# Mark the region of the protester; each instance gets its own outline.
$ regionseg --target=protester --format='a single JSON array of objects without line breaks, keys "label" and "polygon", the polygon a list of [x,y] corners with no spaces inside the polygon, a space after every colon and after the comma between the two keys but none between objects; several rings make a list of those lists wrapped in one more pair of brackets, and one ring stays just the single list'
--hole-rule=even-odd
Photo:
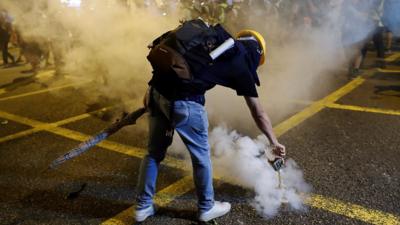
[{"label": "protester", "polygon": [[[272,125],[259,100],[256,85],[260,85],[256,69],[265,61],[265,43],[261,35],[253,31],[241,33],[235,43],[234,47],[215,60],[212,66],[198,72],[190,82],[177,77],[177,72],[171,70],[160,72],[164,69],[158,69],[153,62],[153,76],[149,84],[149,88],[145,96],[145,107],[149,109],[151,115],[149,119],[149,132],[148,153],[142,162],[139,180],[136,213],[136,219],[139,223],[155,213],[152,199],[154,195],[159,165],[164,158],[168,147],[172,142],[172,133],[176,130],[188,149],[192,159],[193,173],[198,200],[199,221],[207,221],[222,216],[230,211],[230,203],[214,201],[213,176],[210,155],[210,146],[208,140],[208,122],[207,113],[204,107],[205,101],[205,92],[217,85],[233,88],[239,96],[243,96],[257,125],[274,147],[274,152],[280,157],[285,156],[285,147],[279,143],[272,129]],[[219,35],[225,40],[230,37],[219,25]],[[164,57],[162,62],[169,61]]]},{"label": "protester", "polygon": [[3,63],[4,66],[6,67],[10,66],[9,63],[8,59],[10,58],[13,66],[16,62],[14,56],[10,54],[8,50],[8,46],[10,41],[12,30],[12,25],[10,20],[6,11],[2,10],[0,16],[0,45],[2,53]]},{"label": "protester", "polygon": [[21,35],[20,40],[20,46],[25,57],[27,62],[31,65],[31,69],[25,72],[29,72],[36,73],[39,71],[40,67],[41,59],[45,56],[48,51],[48,49],[46,49],[46,45],[36,37],[22,37]]},{"label": "protester", "polygon": [[393,33],[393,29],[396,33],[396,30],[400,31],[400,14],[398,10],[400,10],[400,1],[394,0],[386,0],[384,1],[383,10],[383,23],[386,29],[387,35],[387,39],[386,50],[385,54],[391,54],[392,52]]},{"label": "protester", "polygon": [[[371,0],[371,9],[369,15],[369,17],[373,23],[374,28],[373,31],[368,40],[372,40],[374,44],[376,52],[377,59],[376,62],[376,66],[381,68],[385,68],[386,67],[384,58],[385,54],[385,49],[383,36],[384,28],[382,19],[383,13],[383,4],[384,0]],[[368,42],[367,42],[364,47],[362,51],[363,57],[365,58],[368,49],[367,46]]]},{"label": "protester", "polygon": [[360,68],[363,60],[363,56],[365,52],[364,46],[367,41],[368,34],[374,29],[374,24],[369,18],[369,9],[362,0],[351,0],[347,1],[344,1],[342,7],[342,15],[344,23],[342,30],[342,40],[346,54],[349,58],[349,72],[348,74],[349,78],[353,78],[361,73]]}]

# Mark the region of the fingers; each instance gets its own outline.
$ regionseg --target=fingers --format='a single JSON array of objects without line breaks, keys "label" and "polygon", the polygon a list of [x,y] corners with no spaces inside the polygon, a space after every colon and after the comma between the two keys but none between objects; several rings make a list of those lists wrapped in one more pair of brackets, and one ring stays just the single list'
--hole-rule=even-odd
[{"label": "fingers", "polygon": [[284,146],[282,145],[276,145],[278,146],[274,146],[273,151],[274,154],[280,157],[284,158],[286,155],[286,150]]}]

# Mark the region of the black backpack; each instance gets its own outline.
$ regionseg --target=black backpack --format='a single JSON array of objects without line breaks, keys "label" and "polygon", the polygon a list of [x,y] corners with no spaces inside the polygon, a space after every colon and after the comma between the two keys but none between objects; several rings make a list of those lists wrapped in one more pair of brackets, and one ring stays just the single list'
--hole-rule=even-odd
[{"label": "black backpack", "polygon": [[160,74],[166,73],[167,74],[175,73],[178,78],[185,80],[192,80],[195,74],[199,73],[205,68],[211,65],[213,61],[209,54],[213,50],[223,43],[227,39],[232,36],[220,25],[210,26],[200,19],[196,19],[183,22],[175,29],[165,33],[153,41],[149,47],[151,48],[149,55],[146,57],[152,66],[154,71],[156,71]]}]

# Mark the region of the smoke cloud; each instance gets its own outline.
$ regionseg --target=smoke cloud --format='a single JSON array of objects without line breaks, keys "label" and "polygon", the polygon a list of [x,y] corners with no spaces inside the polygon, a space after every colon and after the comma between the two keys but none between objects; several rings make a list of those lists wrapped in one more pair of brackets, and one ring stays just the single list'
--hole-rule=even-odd
[{"label": "smoke cloud", "polygon": [[[311,186],[305,182],[302,172],[293,159],[286,160],[285,165],[280,171],[281,179],[281,184],[277,173],[267,161],[275,159],[274,158],[265,136],[261,135],[254,139],[240,134],[236,130],[230,131],[226,126],[222,125],[212,129],[209,135],[209,138],[212,151],[212,159],[214,172],[216,176],[220,177],[225,181],[239,185],[255,192],[255,196],[253,200],[249,199],[250,203],[263,217],[270,218],[274,216],[278,213],[281,206],[287,204],[289,208],[298,211],[305,211],[305,207],[303,201],[311,190]],[[190,158],[181,140],[175,135],[173,146],[169,150],[169,154],[177,155],[184,158],[188,163]],[[231,196],[234,198],[238,198],[242,196]]]},{"label": "smoke cloud", "polygon": [[70,8],[56,0],[52,1],[22,1],[2,0],[0,6],[8,10],[9,14],[13,16],[15,25],[24,40],[38,42],[44,47],[49,46],[61,53],[64,64],[62,68],[63,72],[76,76],[92,80],[91,88],[84,92],[87,98],[95,102],[104,97],[115,99],[125,102],[137,98],[142,98],[144,92],[151,77],[151,68],[146,58],[148,51],[147,46],[154,39],[167,30],[178,26],[180,17],[172,11],[168,16],[164,16],[156,7],[141,7],[133,4],[129,8],[120,4],[112,4],[107,1],[94,1],[90,4],[84,4],[79,8]]},{"label": "smoke cloud", "polygon": [[[259,136],[255,139],[240,135],[235,131],[230,131],[225,127],[216,127],[210,133],[210,141],[213,151],[213,161],[215,170],[218,175],[229,181],[254,190],[256,195],[252,203],[257,210],[265,217],[271,217],[275,215],[283,202],[287,202],[293,209],[298,210],[304,209],[301,195],[306,195],[310,190],[310,186],[304,181],[302,173],[293,160],[287,160],[285,168],[281,170],[282,183],[280,185],[277,173],[267,162],[268,158],[273,159],[270,148],[267,145],[268,142],[265,136]],[[260,156],[264,151],[269,157]]]},{"label": "smoke cloud", "polygon": [[[108,1],[92,1],[98,4],[84,5],[80,8],[72,9],[56,1],[47,1],[31,0],[27,1],[1,0],[0,7],[6,8],[15,19],[14,23],[24,38],[28,40],[40,40],[44,43],[52,42],[53,48],[59,49],[64,57],[64,71],[73,75],[93,80],[91,87],[83,94],[94,102],[103,97],[114,98],[123,101],[141,98],[151,76],[151,68],[146,59],[148,52],[147,45],[154,39],[166,31],[175,28],[182,17],[177,1],[173,4],[162,5],[161,10],[155,5],[133,5],[129,8],[116,4],[107,4]],[[260,99],[275,124],[299,109],[299,104],[313,100],[337,83],[337,77],[345,71],[352,55],[345,53],[343,49],[368,38],[375,26],[349,23],[352,12],[344,2],[358,2],[354,0],[342,0],[320,1],[326,3],[312,13],[314,20],[310,20],[308,15],[301,15],[303,6],[308,4],[309,0],[288,1],[247,1],[241,4],[240,14],[235,11],[225,17],[227,25],[232,34],[244,28],[250,28],[259,31],[266,38],[268,51],[266,65],[259,68],[261,87],[259,91]],[[216,173],[225,179],[255,191],[256,196],[252,203],[262,216],[270,217],[276,214],[284,197],[293,209],[300,210],[304,208],[301,195],[310,191],[310,187],[304,180],[302,172],[292,159],[287,160],[285,168],[281,172],[284,188],[280,189],[277,174],[260,154],[262,150],[270,151],[266,138],[262,136],[252,120],[243,99],[237,97],[234,91],[218,87],[207,93],[207,109],[214,129],[210,132],[213,160]],[[185,148],[181,142],[175,141],[170,150],[171,154],[187,155]],[[364,10],[373,7],[363,1]],[[344,34],[350,34],[351,38],[343,42]],[[290,2],[299,6],[288,7],[284,5]],[[349,28],[346,32],[342,31],[345,25]],[[296,149],[288,149],[288,155]],[[218,124],[228,124],[229,128]],[[238,131],[230,131],[232,126]]]}]

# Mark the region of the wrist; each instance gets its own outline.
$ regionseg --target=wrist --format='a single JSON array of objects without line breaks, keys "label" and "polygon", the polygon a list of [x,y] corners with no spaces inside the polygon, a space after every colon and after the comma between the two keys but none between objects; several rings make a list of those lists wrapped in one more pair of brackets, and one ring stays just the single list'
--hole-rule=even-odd
[{"label": "wrist", "polygon": [[274,147],[275,146],[279,145],[279,144],[278,140],[274,139],[276,140],[272,140],[271,143]]}]

